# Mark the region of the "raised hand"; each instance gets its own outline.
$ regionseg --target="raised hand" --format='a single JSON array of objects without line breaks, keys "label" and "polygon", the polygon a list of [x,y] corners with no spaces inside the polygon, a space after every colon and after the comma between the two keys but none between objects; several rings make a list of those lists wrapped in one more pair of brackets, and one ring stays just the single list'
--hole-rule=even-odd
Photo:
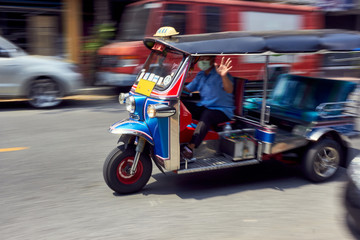
[{"label": "raised hand", "polygon": [[218,74],[222,77],[226,76],[230,69],[232,68],[231,63],[232,62],[230,58],[228,58],[225,62],[224,64],[224,57],[222,57],[220,65],[219,65],[215,63],[215,68]]}]

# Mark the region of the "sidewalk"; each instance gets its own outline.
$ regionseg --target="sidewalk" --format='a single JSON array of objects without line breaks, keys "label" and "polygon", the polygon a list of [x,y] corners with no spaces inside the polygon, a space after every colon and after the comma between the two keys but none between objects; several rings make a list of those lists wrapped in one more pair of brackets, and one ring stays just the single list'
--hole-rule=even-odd
[{"label": "sidewalk", "polygon": [[[64,100],[82,100],[86,101],[99,100],[104,100],[117,99],[120,92],[125,91],[127,90],[125,89],[124,89],[116,87],[107,87],[103,86],[105,87],[88,87],[80,89],[79,89],[77,93],[72,95],[63,97]],[[3,102],[12,102],[27,101],[27,99],[25,98],[6,98],[4,99],[0,99],[0,103]]]},{"label": "sidewalk", "polygon": [[79,90],[77,94],[72,95],[64,97],[63,99],[68,100],[103,100],[116,99],[118,96],[120,92],[125,91],[125,89],[123,89],[116,87],[109,87],[103,86],[105,87],[88,87],[80,89]]},{"label": "sidewalk", "polygon": [[91,86],[89,87],[85,87],[81,89],[79,89],[79,93],[75,95],[107,95],[105,96],[114,95],[118,95],[121,91],[122,90],[116,87],[111,87],[105,86],[101,87],[95,86]]}]

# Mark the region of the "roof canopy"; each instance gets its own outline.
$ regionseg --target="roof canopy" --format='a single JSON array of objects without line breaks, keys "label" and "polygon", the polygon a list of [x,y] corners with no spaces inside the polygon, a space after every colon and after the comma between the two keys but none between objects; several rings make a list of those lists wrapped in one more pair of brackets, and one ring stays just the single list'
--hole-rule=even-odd
[{"label": "roof canopy", "polygon": [[171,48],[179,50],[192,55],[207,55],[230,54],[268,54],[305,53],[355,51],[360,51],[360,32],[347,31],[343,30],[323,29],[319,30],[277,31],[257,32],[226,32],[191,35],[181,35],[173,37],[169,40],[157,38],[145,38],[144,43],[150,50],[156,42],[164,43]]}]

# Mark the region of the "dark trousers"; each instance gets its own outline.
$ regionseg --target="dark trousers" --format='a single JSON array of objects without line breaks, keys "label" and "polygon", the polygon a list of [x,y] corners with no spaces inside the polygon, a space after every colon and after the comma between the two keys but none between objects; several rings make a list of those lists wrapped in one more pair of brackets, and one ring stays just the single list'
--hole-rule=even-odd
[{"label": "dark trousers", "polygon": [[230,120],[222,111],[218,110],[212,110],[207,108],[203,106],[197,106],[196,103],[192,102],[185,102],[184,104],[191,113],[192,114],[192,118],[199,121],[191,139],[190,143],[192,143],[197,147],[199,146],[204,138],[211,127],[215,127],[218,125],[217,124],[225,122]]}]

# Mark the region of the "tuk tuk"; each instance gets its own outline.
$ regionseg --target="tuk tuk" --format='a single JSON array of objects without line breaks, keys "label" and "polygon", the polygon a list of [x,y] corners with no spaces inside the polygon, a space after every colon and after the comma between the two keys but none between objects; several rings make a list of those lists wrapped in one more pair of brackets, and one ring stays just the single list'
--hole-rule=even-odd
[{"label": "tuk tuk", "polygon": [[[340,166],[347,167],[347,155],[350,139],[359,135],[356,125],[356,120],[359,107],[358,102],[348,100],[358,85],[354,82],[286,74],[280,75],[275,81],[272,93],[268,94],[268,68],[271,56],[291,54],[319,54],[335,52],[354,52],[360,50],[360,33],[340,30],[301,30],[297,31],[243,32],[227,32],[193,35],[180,35],[168,37],[150,37],[144,39],[144,44],[151,52],[129,93],[120,93],[119,102],[126,105],[129,117],[110,126],[109,133],[120,135],[118,145],[107,157],[103,167],[103,176],[108,186],[117,193],[124,194],[138,191],[146,185],[152,173],[153,162],[162,172],[169,171],[181,174],[258,164],[272,159],[281,160],[283,155],[289,153],[297,153],[297,161],[307,179],[314,182],[324,181],[334,176]],[[244,91],[245,79],[235,78],[234,85],[235,116],[228,124],[232,129],[225,131],[220,127],[209,131],[199,148],[195,150],[194,159],[182,159],[180,152],[181,146],[188,143],[196,127],[197,122],[193,120],[191,114],[184,105],[182,101],[197,101],[189,96],[185,97],[183,93],[189,74],[199,57],[204,55],[223,56],[262,56],[265,64],[265,73],[261,98],[245,98]]]}]

